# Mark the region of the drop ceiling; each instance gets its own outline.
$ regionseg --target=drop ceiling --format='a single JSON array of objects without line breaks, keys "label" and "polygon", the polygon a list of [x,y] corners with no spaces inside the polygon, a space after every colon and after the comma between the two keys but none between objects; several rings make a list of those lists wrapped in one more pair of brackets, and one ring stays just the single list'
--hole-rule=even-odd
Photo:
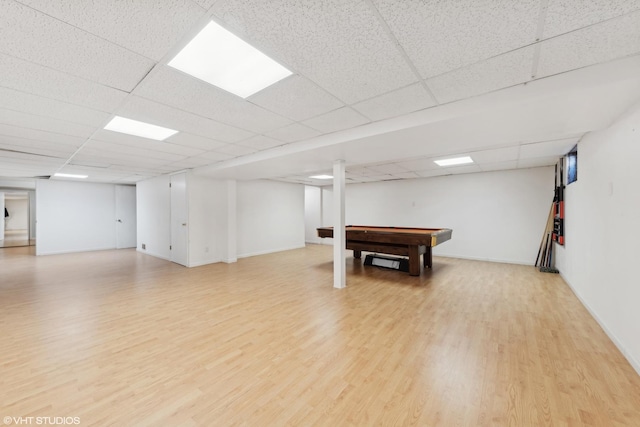
[{"label": "drop ceiling", "polygon": [[[552,165],[587,133],[604,128],[640,99],[640,1],[626,0],[462,0],[458,1],[416,0],[227,0],[152,0],[125,2],[92,1],[2,0],[0,18],[0,178],[28,178],[52,175],[57,172],[89,175],[89,182],[130,183],[189,168],[204,176],[222,179],[272,179],[318,185],[327,184],[307,177],[330,171],[334,160],[346,161],[348,183],[366,182]],[[290,69],[294,74],[244,100],[169,67],[167,63],[212,19]],[[102,129],[116,115],[180,131],[162,143]],[[459,155],[471,155],[475,164],[440,169],[432,160]]]}]

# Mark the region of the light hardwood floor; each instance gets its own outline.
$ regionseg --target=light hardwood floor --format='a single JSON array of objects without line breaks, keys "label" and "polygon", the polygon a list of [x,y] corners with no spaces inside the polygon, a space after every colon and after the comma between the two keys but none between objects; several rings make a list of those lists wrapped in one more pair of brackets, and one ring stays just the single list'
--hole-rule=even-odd
[{"label": "light hardwood floor", "polygon": [[312,245],[307,248],[190,269],[129,250],[35,257],[32,248],[12,248],[0,250],[0,417],[80,417],[81,425],[150,426],[369,426],[373,425],[462,426],[640,426],[640,378],[558,275],[540,273],[532,267],[434,257],[434,269],[418,277],[364,266],[348,259],[348,288],[341,290],[332,289],[331,247]]}]

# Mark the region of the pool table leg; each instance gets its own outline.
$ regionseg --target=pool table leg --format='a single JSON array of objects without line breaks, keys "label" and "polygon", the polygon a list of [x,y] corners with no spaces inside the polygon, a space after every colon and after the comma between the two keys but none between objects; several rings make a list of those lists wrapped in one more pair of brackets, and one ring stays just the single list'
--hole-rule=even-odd
[{"label": "pool table leg", "polygon": [[359,250],[353,250],[353,255],[355,259],[361,259],[361,251]]},{"label": "pool table leg", "polygon": [[425,252],[423,256],[423,264],[425,268],[432,268],[432,248],[431,246],[427,246]]},{"label": "pool table leg", "polygon": [[409,274],[412,276],[420,276],[420,259],[419,246],[415,245],[408,246],[409,264]]}]

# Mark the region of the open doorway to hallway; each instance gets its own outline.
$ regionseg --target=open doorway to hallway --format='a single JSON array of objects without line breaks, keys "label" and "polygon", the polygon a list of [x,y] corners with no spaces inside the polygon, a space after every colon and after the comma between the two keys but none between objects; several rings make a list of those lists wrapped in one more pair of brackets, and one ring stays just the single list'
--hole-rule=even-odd
[{"label": "open doorway to hallway", "polygon": [[3,216],[3,221],[0,228],[0,248],[5,247],[28,246],[35,245],[35,222],[32,210],[32,202],[31,192],[27,191],[0,190],[0,211]]}]

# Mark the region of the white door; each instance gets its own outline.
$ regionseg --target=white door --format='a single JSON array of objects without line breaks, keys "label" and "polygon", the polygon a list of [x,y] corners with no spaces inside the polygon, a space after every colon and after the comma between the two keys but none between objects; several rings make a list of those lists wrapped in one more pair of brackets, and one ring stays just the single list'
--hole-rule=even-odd
[{"label": "white door", "polygon": [[116,211],[116,248],[119,249],[136,247],[137,243],[136,224],[136,186],[116,185],[115,189]]},{"label": "white door", "polygon": [[170,189],[171,201],[171,261],[186,266],[188,265],[188,204],[186,184],[186,173],[171,175],[171,185]]}]

